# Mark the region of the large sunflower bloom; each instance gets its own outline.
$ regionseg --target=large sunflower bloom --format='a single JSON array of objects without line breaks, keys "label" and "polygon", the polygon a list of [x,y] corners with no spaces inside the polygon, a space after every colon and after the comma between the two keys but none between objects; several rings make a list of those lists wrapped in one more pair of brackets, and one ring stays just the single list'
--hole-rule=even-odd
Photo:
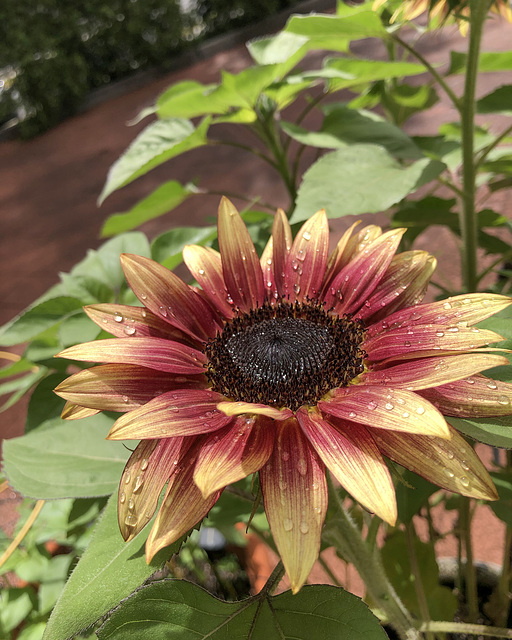
[{"label": "large sunflower bloom", "polygon": [[147,558],[179,538],[207,514],[225,486],[258,471],[269,525],[295,592],[303,585],[319,552],[321,531],[327,507],[326,467],[354,499],[392,525],[396,519],[396,497],[384,455],[449,490],[477,498],[496,499],[493,482],[472,449],[441,414],[463,416],[503,415],[511,412],[512,386],[480,375],[487,368],[508,363],[505,357],[478,348],[501,339],[497,334],[471,326],[510,304],[510,299],[500,295],[472,294],[419,305],[436,263],[432,256],[420,250],[395,255],[404,229],[383,232],[376,226],[348,230],[328,257],[329,232],[325,211],[320,211],[304,224],[294,240],[284,212],[275,215],[272,235],[260,259],[241,218],[229,200],[223,199],[219,208],[218,231],[220,253],[201,246],[186,246],[183,258],[201,288],[188,285],[166,268],[147,258],[124,254],[121,259],[126,278],[143,307],[99,304],[85,308],[92,320],[117,337],[74,346],[59,354],[70,359],[104,363],[71,376],[56,389],[67,401],[67,418],[105,410],[124,412],[112,428],[109,439],[141,439],[128,461],[120,483],[118,503],[120,529],[125,539],[132,539],[153,517],[163,487],[168,486],[146,544]]},{"label": "large sunflower bloom", "polygon": [[[412,20],[428,10],[429,20],[433,20],[438,24],[443,24],[451,15],[457,19],[461,33],[464,35],[467,33],[469,14],[469,4],[468,0],[404,0],[392,15],[391,22],[401,19],[406,21]],[[512,23],[512,10],[508,0],[494,0],[491,7],[491,11],[500,15]],[[385,4],[388,0],[374,0],[373,7],[374,10]]]}]

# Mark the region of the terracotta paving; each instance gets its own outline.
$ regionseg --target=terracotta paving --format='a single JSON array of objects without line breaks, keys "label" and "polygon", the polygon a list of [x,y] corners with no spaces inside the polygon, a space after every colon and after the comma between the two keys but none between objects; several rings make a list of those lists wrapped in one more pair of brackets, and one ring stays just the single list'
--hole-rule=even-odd
[{"label": "terracotta paving", "polygon": [[[8,321],[57,281],[58,273],[67,271],[84,256],[87,249],[100,246],[99,233],[102,223],[109,214],[126,210],[164,181],[172,178],[185,182],[199,176],[203,187],[228,194],[234,192],[263,196],[265,200],[287,208],[286,193],[273,170],[243,151],[223,146],[213,146],[193,151],[166,164],[113,195],[98,210],[96,202],[109,167],[147,122],[131,127],[125,126],[141,109],[151,104],[159,93],[172,83],[186,79],[194,79],[205,83],[217,80],[222,69],[237,73],[251,61],[244,46],[238,46],[179,71],[166,75],[143,87],[99,105],[65,122],[42,136],[27,142],[15,140],[0,143],[0,205],[1,235],[0,324]],[[190,199],[175,212],[142,226],[150,238],[173,226],[203,224],[215,214],[219,196],[214,195]],[[485,509],[479,513],[480,525],[475,533],[476,559],[498,562],[503,528]],[[442,229],[436,228],[420,242],[439,258],[441,278],[459,279],[454,240]],[[434,134],[440,124],[457,119],[444,99],[427,114],[414,117],[407,124],[408,133]],[[448,29],[422,44],[424,52],[433,63],[447,60],[449,49],[464,50],[465,44],[455,29]],[[483,50],[506,50],[509,45],[512,26],[494,19],[488,24]],[[24,420],[24,403],[19,404],[1,416],[0,435],[10,437],[22,433]],[[507,81],[504,74],[492,73],[485,76],[478,91],[482,94]],[[509,193],[503,191],[491,201],[497,210],[510,215]],[[353,222],[352,216],[333,222],[333,229],[337,234]],[[355,48],[360,55],[372,55],[373,44],[364,41]],[[308,66],[319,65],[322,54],[312,54],[308,60]],[[450,81],[455,89],[461,88],[462,78],[457,76]],[[217,137],[227,136],[228,127],[217,128]],[[237,140],[243,142],[247,138],[237,131]],[[498,121],[493,121],[493,128],[500,126]],[[385,215],[377,218],[385,224]]]}]

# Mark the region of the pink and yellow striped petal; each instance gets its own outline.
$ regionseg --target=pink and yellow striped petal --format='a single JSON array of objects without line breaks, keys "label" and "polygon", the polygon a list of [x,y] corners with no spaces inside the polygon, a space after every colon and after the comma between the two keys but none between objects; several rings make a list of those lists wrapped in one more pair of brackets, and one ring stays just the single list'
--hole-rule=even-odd
[{"label": "pink and yellow striped petal", "polygon": [[319,401],[318,406],[322,412],[350,422],[359,423],[373,428],[436,436],[443,438],[449,438],[450,434],[444,417],[432,404],[416,393],[403,389],[396,389],[389,387],[369,387],[355,385],[330,391],[331,398],[327,401]]},{"label": "pink and yellow striped petal", "polygon": [[271,455],[274,442],[274,428],[272,420],[262,417],[239,417],[229,425],[208,438],[202,446],[197,459],[194,472],[194,481],[201,491],[204,498],[232,483],[237,481],[261,469]]},{"label": "pink and yellow striped petal", "polygon": [[94,341],[73,346],[66,349],[55,356],[75,360],[104,363],[125,364],[132,364],[169,373],[184,374],[199,374],[204,372],[203,366],[206,362],[206,358],[202,352],[182,344],[160,338],[146,337],[125,339],[110,339]]},{"label": "pink and yellow striped petal", "polygon": [[61,418],[67,420],[73,420],[80,419],[93,416],[99,413],[100,409],[94,409],[75,404],[68,401],[65,405],[61,413]]},{"label": "pink and yellow striped petal", "polygon": [[112,440],[165,438],[181,436],[191,436],[215,431],[228,424],[231,419],[215,407],[222,396],[209,390],[187,389],[182,389],[161,394],[143,406],[123,415],[116,421],[107,437]]},{"label": "pink and yellow striped petal", "polygon": [[326,466],[343,487],[351,494],[353,498],[385,521],[394,526],[397,516],[396,500],[394,486],[388,469],[373,438],[363,426],[334,419],[327,421],[316,411],[311,411],[301,408],[296,415],[303,431]]},{"label": "pink and yellow striped petal", "polygon": [[125,276],[134,293],[149,310],[162,319],[200,341],[204,341],[215,334],[220,325],[215,312],[196,292],[171,271],[154,261],[150,259],[130,254],[121,254],[121,262]]},{"label": "pink and yellow striped petal", "polygon": [[136,408],[148,402],[162,393],[173,390],[186,388],[201,389],[206,388],[207,382],[204,376],[183,376],[175,375],[171,376],[166,372],[157,371],[135,365],[107,364],[86,369],[71,376],[58,385],[54,392],[71,402],[99,410],[125,412]]},{"label": "pink and yellow striped petal", "polygon": [[328,499],[324,465],[304,435],[296,420],[292,419],[276,427],[276,441],[272,456],[260,472],[260,478],[266,512],[276,545],[290,580],[292,591],[296,594],[306,581],[320,550],[321,532],[327,509]]},{"label": "pink and yellow striped petal", "polygon": [[347,252],[347,246],[356,226],[360,224],[360,221],[357,221],[348,228],[341,237],[332,253],[329,255],[322,285],[322,297],[323,299],[334,278],[341,269],[349,260]]},{"label": "pink and yellow striped petal", "polygon": [[262,269],[264,285],[266,299],[273,303],[279,297],[278,295],[274,277],[273,264],[273,239],[271,235],[260,257],[261,270]]},{"label": "pink and yellow striped petal", "polygon": [[218,240],[222,258],[222,264],[224,280],[235,307],[239,307],[242,311],[246,312],[263,304],[265,297],[265,292],[263,284],[263,276],[258,255],[245,224],[235,207],[227,198],[223,197],[219,206],[218,223]]},{"label": "pink and yellow striped petal", "polygon": [[278,209],[275,215],[272,232],[273,248],[273,267],[274,279],[278,296],[282,297],[286,295],[285,282],[286,265],[293,242],[291,228],[285,213],[282,209]]},{"label": "pink and yellow striped petal", "polygon": [[228,416],[249,415],[260,415],[268,417],[278,421],[286,420],[294,415],[290,409],[284,408],[278,408],[263,404],[235,401],[227,401],[223,400],[217,404],[217,409]]},{"label": "pink and yellow striped petal", "polygon": [[449,440],[394,432],[375,431],[374,438],[383,454],[396,462],[422,476],[437,485],[454,492],[467,496],[480,499],[493,500],[499,499],[493,483],[487,471],[469,444],[450,426],[451,437]]}]

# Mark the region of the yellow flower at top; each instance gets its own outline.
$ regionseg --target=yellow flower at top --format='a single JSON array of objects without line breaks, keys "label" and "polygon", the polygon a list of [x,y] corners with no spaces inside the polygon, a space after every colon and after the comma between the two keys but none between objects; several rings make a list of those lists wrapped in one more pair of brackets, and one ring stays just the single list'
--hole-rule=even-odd
[{"label": "yellow flower at top", "polygon": [[[466,35],[468,29],[469,7],[469,0],[404,0],[391,16],[391,23],[400,19],[406,21],[412,20],[428,10],[429,22],[434,20],[436,24],[443,24],[451,15],[457,20],[461,34]],[[491,11],[505,18],[512,23],[512,8],[507,0],[494,0],[491,7]],[[373,10],[376,10],[388,2],[388,0],[374,0],[373,6]]]}]

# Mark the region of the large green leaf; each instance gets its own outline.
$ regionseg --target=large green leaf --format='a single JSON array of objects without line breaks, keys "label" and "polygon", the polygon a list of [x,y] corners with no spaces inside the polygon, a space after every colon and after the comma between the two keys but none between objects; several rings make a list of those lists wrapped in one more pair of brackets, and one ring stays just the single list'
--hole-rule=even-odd
[{"label": "large green leaf", "polygon": [[182,253],[184,246],[188,244],[209,245],[216,236],[216,228],[212,226],[206,227],[178,227],[167,232],[155,238],[151,246],[151,250],[152,258],[169,269],[173,269],[183,261]]},{"label": "large green leaf", "polygon": [[155,110],[159,118],[163,119],[168,118],[190,118],[208,114],[214,114],[225,113],[228,109],[228,105],[211,97],[212,91],[217,88],[217,84],[204,85],[195,81],[187,80],[171,86],[160,95],[157,100]]},{"label": "large green leaf", "polygon": [[293,15],[289,20],[284,31],[308,37],[316,48],[322,48],[322,39],[329,42],[338,39],[346,39],[350,40],[368,37],[378,37],[387,38],[388,35],[377,14],[370,10],[359,12],[352,12],[352,15],[327,15],[323,14]]},{"label": "large green leaf", "polygon": [[[329,86],[332,91],[348,88],[359,84],[375,82],[375,81],[394,78],[396,77],[401,78],[408,76],[419,75],[425,72],[425,68],[419,64],[404,62],[395,62],[368,60],[344,57],[338,57],[336,58],[329,58],[325,63],[325,70],[330,72]],[[317,73],[313,71],[312,74]]]},{"label": "large green leaf", "polygon": [[97,526],[90,544],[72,574],[56,605],[45,631],[44,640],[68,640],[93,624],[128,596],[161,566],[162,562],[179,548],[179,542],[157,554],[150,564],[146,564],[144,553],[144,546],[149,530],[148,526],[130,542],[125,543],[119,531],[117,520],[117,495],[113,495],[109,501]]},{"label": "large green leaf", "polygon": [[101,231],[101,237],[107,237],[131,230],[149,220],[153,219],[169,212],[183,202],[193,191],[189,188],[174,180],[165,183],[159,187],[148,196],[136,204],[133,208],[126,212],[118,213],[111,215],[105,222]]},{"label": "large green leaf", "polygon": [[[512,70],[512,51],[504,52],[484,52],[479,55],[479,72],[508,71]],[[447,75],[462,73],[466,72],[467,62],[467,53],[450,51],[450,66]]]},{"label": "large green leaf", "polygon": [[13,488],[26,496],[41,499],[49,499],[71,497],[86,497],[108,495],[116,489],[129,453],[121,442],[104,440],[114,420],[102,414],[74,422],[65,422],[59,419],[51,419],[42,429],[33,431],[24,436],[7,440],[4,444],[4,468]]},{"label": "large green leaf", "polygon": [[479,99],[476,104],[477,112],[480,113],[499,113],[503,115],[512,115],[512,85],[504,85]]},{"label": "large green leaf", "polygon": [[324,207],[329,218],[384,211],[414,191],[427,181],[433,179],[442,169],[444,164],[427,159],[422,159],[408,166],[401,166],[384,148],[374,145],[357,144],[327,154],[314,163],[305,174],[299,190],[295,209],[290,222],[295,223],[308,218],[316,211]]},{"label": "large green leaf", "polygon": [[178,155],[192,149],[206,144],[206,136],[210,124],[210,120],[207,116],[196,129],[190,120],[179,118],[172,118],[160,120],[152,123],[142,131],[118,160],[111,167],[108,174],[107,180],[99,199],[100,203],[114,191],[131,182],[157,166]]},{"label": "large green leaf", "polygon": [[506,416],[504,417],[498,417],[471,419],[463,419],[450,417],[448,420],[457,430],[469,437],[480,442],[493,446],[503,448],[512,449],[512,416]]},{"label": "large green leaf", "polygon": [[367,640],[384,640],[386,635],[375,617],[361,600],[340,588],[324,585],[306,586],[296,595],[287,592],[271,598],[264,593],[242,602],[226,602],[218,600],[199,587],[184,581],[169,580],[151,584],[137,592],[120,606],[100,629],[98,635],[100,640],[221,640],[264,639],[269,640],[327,638],[339,640],[353,640],[358,637]]}]

